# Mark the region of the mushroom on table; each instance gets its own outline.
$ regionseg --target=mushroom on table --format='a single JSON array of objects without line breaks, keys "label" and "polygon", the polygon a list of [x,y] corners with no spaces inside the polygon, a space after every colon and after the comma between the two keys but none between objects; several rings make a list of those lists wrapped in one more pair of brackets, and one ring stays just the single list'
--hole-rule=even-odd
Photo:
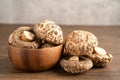
[{"label": "mushroom on table", "polygon": [[81,56],[81,57],[76,56],[72,56],[68,58],[65,58],[61,59],[60,64],[62,68],[66,71],[70,73],[79,73],[84,72],[90,69],[91,67],[92,69],[93,64],[91,60],[87,58]]},{"label": "mushroom on table", "polygon": [[95,47],[93,53],[91,57],[90,55],[91,60],[92,60],[95,67],[104,67],[108,65],[112,60],[113,58],[112,54],[108,53],[107,51],[100,47]]},{"label": "mushroom on table", "polygon": [[79,30],[75,30],[73,31],[69,34],[66,37],[65,41],[63,57],[60,61],[60,64],[62,68],[66,71],[70,73],[79,73],[84,72],[90,69],[94,66],[99,67],[104,67],[108,65],[112,60],[113,56],[105,51],[103,48],[98,47],[98,40],[96,36],[92,33],[87,31]]}]

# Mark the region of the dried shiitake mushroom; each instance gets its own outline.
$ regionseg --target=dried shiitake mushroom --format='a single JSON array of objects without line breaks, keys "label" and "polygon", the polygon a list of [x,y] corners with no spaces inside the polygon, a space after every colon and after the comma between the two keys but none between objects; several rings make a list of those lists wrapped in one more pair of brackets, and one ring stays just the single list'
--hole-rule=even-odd
[{"label": "dried shiitake mushroom", "polygon": [[77,56],[84,55],[88,55],[88,56],[92,55],[93,49],[94,47],[98,46],[98,41],[96,36],[92,33],[87,31],[79,30],[74,30],[74,31],[67,35],[65,42],[64,53],[64,54],[73,55],[79,55]]},{"label": "dried shiitake mushroom", "polygon": [[80,56],[82,57],[75,56],[71,56],[73,57],[65,58],[61,59],[60,62],[61,67],[66,71],[70,73],[79,73],[84,72],[90,69],[91,67],[92,69],[93,64],[91,60],[88,58],[87,58]]},{"label": "dried shiitake mushroom", "polygon": [[[96,36],[92,33],[87,31],[80,30],[76,30],[67,35],[66,40],[65,38],[64,52],[64,54],[63,52],[65,58],[61,59],[60,62],[61,67],[66,71],[70,73],[79,73],[84,72],[88,70],[93,66],[102,67],[106,66],[111,62],[112,58],[113,58],[111,54],[108,53],[103,49],[99,47],[98,46],[98,41]],[[71,56],[73,57],[68,57]]]},{"label": "dried shiitake mushroom", "polygon": [[52,44],[56,44],[57,45],[62,44],[64,40],[63,37],[63,33],[61,28],[52,21],[44,20],[46,21],[41,21],[36,24],[33,28],[33,29],[35,33],[36,37],[42,40],[44,40]]},{"label": "dried shiitake mushroom", "polygon": [[20,48],[38,48],[39,46],[39,44],[35,38],[35,36],[33,32],[32,27],[24,26],[17,28],[9,37],[8,42],[10,45]]},{"label": "dried shiitake mushroom", "polygon": [[104,50],[104,49],[99,47],[95,47],[94,50],[93,55],[90,57],[93,62],[93,65],[97,67],[105,67],[106,66],[112,61],[113,57],[112,55],[106,52],[106,50]]}]

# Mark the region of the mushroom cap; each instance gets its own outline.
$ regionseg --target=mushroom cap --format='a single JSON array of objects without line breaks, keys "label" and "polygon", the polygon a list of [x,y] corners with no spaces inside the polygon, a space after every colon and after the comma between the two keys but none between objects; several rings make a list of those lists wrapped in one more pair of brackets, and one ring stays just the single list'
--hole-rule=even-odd
[{"label": "mushroom cap", "polygon": [[106,54],[104,54],[100,53],[105,51],[101,51],[98,55],[98,51],[93,50],[95,51],[93,53],[91,57],[90,55],[90,57],[92,61],[94,66],[97,67],[104,67],[108,65],[112,60],[113,58],[112,54],[106,52]]},{"label": "mushroom cap", "polygon": [[91,60],[88,58],[83,57],[79,57],[79,60],[72,60],[66,59],[64,58],[60,60],[60,64],[62,68],[66,71],[70,73],[79,73],[84,72],[90,69],[91,67],[92,69],[93,64]]},{"label": "mushroom cap", "polygon": [[87,31],[80,30],[76,30],[67,35],[65,42],[64,53],[64,54],[75,55],[88,55],[88,56],[92,55],[93,49],[95,46],[98,46],[98,41],[96,36],[92,33]]},{"label": "mushroom cap", "polygon": [[20,48],[38,48],[39,47],[39,43],[36,41],[38,40],[36,40],[29,42],[24,41],[20,39],[23,33],[23,31],[28,31],[33,32],[31,27],[25,26],[23,26],[18,28],[12,33],[11,33],[10,37],[9,35],[8,43],[13,46]]},{"label": "mushroom cap", "polygon": [[57,45],[62,44],[64,40],[63,37],[63,33],[61,28],[59,28],[61,27],[57,25],[52,21],[44,20],[46,21],[41,21],[36,24],[33,28],[33,29],[35,33],[37,38],[44,40],[51,43],[52,44],[56,44]]}]

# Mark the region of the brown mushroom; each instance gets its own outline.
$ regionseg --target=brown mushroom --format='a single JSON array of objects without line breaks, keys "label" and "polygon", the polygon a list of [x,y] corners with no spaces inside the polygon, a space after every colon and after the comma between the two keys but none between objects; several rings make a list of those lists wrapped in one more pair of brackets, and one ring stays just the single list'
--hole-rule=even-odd
[{"label": "brown mushroom", "polygon": [[62,68],[66,71],[70,73],[79,73],[84,72],[90,69],[91,67],[92,69],[93,64],[91,60],[87,58],[80,56],[82,57],[75,56],[71,56],[73,57],[65,58],[64,60],[64,58],[60,60],[60,64]]},{"label": "brown mushroom", "polygon": [[97,67],[104,67],[108,65],[112,60],[113,58],[112,54],[107,53],[104,49],[99,47],[95,47],[94,50],[93,55],[90,57],[93,62],[93,65]]},{"label": "brown mushroom", "polygon": [[46,21],[41,21],[34,26],[33,29],[35,33],[37,38],[44,40],[52,44],[56,44],[57,45],[62,44],[64,40],[63,37],[63,33],[61,28],[52,21],[44,20]]},{"label": "brown mushroom", "polygon": [[23,26],[18,28],[9,36],[8,42],[10,45],[20,48],[38,48],[39,46],[40,41],[39,44],[35,38],[35,36],[31,27],[25,26]]},{"label": "brown mushroom", "polygon": [[64,54],[73,55],[79,55],[77,56],[84,55],[88,55],[88,56],[92,55],[93,49],[94,47],[98,46],[98,41],[96,36],[92,33],[87,31],[80,30],[76,30],[67,35],[65,42],[64,53]]}]

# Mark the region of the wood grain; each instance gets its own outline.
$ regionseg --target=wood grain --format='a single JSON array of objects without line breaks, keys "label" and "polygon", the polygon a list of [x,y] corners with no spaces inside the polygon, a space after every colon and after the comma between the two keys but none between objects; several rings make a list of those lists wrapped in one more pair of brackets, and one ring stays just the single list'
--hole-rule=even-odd
[{"label": "wood grain", "polygon": [[[110,52],[113,56],[114,57],[113,60],[107,67],[103,68],[93,68],[90,70],[84,73],[80,74],[73,74],[75,75],[69,74],[67,73],[62,70],[59,65],[57,65],[53,68],[47,71],[39,72],[35,73],[25,72],[15,69],[9,59],[7,51],[7,44],[8,36],[18,27],[23,25],[15,24],[0,24],[0,58],[0,80],[41,80],[39,79],[44,80],[89,80],[120,80],[120,54],[120,26],[86,26],[76,26],[72,25],[68,26],[62,25],[61,26],[64,32],[64,36],[65,36],[72,31],[78,29],[86,30],[91,32],[95,34],[98,38],[99,42],[99,46],[104,48]],[[30,25],[28,26],[32,26],[34,25]]]}]

